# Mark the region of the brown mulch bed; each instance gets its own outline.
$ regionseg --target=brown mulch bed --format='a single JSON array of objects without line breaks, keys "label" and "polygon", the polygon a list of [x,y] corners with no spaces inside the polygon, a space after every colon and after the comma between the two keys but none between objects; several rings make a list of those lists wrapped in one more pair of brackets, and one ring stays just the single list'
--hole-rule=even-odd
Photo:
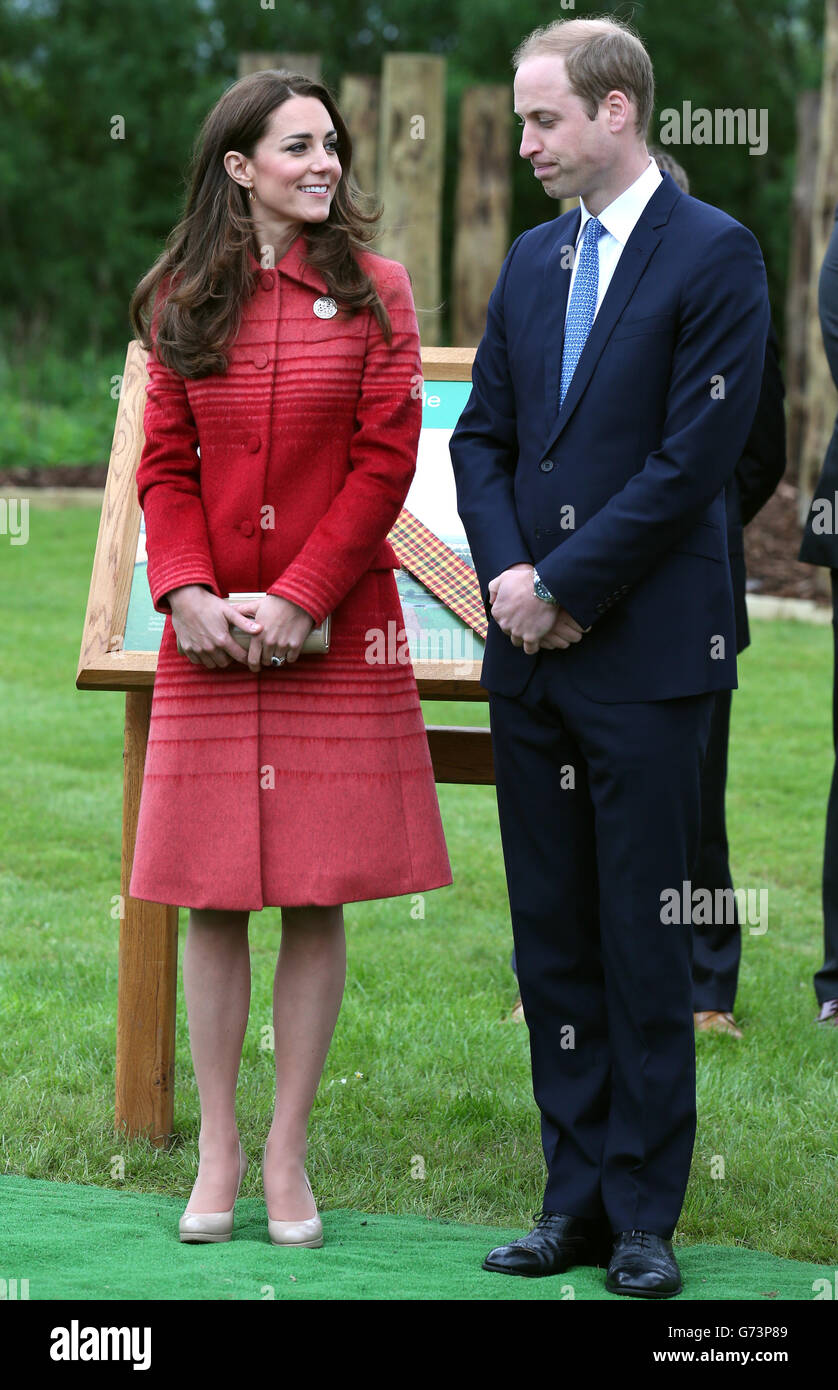
[{"label": "brown mulch bed", "polygon": [[745,530],[745,549],[749,591],[760,594],[813,600],[826,606],[831,606],[828,568],[799,563],[797,558],[802,532],[798,517],[798,489],[795,484],[784,480],[780,482],[774,494]]},{"label": "brown mulch bed", "polygon": [[[802,530],[798,520],[798,490],[795,484],[784,480],[745,532],[745,547],[749,591],[774,596],[810,599],[824,605],[830,605],[829,572],[825,568],[798,563],[797,557]],[[104,487],[107,470],[107,463],[89,463],[0,469],[0,487],[38,488],[43,487]]]},{"label": "brown mulch bed", "polygon": [[23,466],[0,469],[0,487],[44,488],[71,487],[104,487],[108,468],[107,463],[89,463],[42,466]]}]

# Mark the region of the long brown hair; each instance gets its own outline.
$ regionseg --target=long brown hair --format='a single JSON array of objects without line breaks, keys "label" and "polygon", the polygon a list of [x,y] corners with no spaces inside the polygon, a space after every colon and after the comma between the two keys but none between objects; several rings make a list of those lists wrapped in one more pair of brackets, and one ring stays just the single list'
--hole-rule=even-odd
[{"label": "long brown hair", "polygon": [[[183,216],[168,236],[165,249],[136,286],[128,309],[132,328],[146,350],[153,346],[149,323],[154,314],[154,351],[159,360],[185,377],[198,377],[227,371],[227,351],[238,331],[244,304],[252,292],[256,273],[249,264],[248,251],[256,253],[257,237],[247,190],[228,175],[223,157],[231,148],[251,158],[276,108],[293,96],[315,97],[327,108],[333,124],[342,172],[325,223],[303,224],[305,239],[304,259],[324,278],[330,293],[351,315],[367,305],[373,310],[388,344],[392,335],[389,317],[371,278],[363,271],[355,254],[376,236],[381,207],[364,211],[363,195],[351,175],[352,142],[332,94],[326,86],[286,70],[265,69],[242,78],[228,88],[207,115],[196,140],[187,181],[188,191]],[[162,281],[168,281],[164,301],[158,315],[155,297]]]}]

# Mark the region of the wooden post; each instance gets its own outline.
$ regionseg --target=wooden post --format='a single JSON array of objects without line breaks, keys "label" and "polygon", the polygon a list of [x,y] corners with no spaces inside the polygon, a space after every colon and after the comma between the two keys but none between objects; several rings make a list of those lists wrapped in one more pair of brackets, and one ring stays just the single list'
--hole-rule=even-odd
[{"label": "wooden post", "polygon": [[495,781],[492,743],[490,730],[482,727],[428,725],[426,729],[436,783],[459,783],[493,785]]},{"label": "wooden post", "polygon": [[379,193],[384,205],[383,229],[377,250],[405,265],[411,276],[422,345],[437,345],[441,338],[441,268],[440,235],[444,156],[445,93],[446,60],[439,55],[391,53],[384,56],[382,68],[379,161]]},{"label": "wooden post", "polygon": [[374,76],[360,75],[345,75],[341,83],[339,101],[340,110],[352,140],[352,174],[356,183],[366,194],[375,194],[378,188],[378,162],[380,79]]},{"label": "wooden post", "polygon": [[838,139],[835,134],[838,117],[838,0],[826,0],[826,14],[820,111],[819,144],[813,204],[805,397],[805,429],[800,461],[799,492],[799,522],[805,524],[815,486],[832,433],[838,408],[838,397],[825,355],[817,310],[819,277],[838,202]]},{"label": "wooden post", "polygon": [[805,421],[806,357],[810,309],[817,315],[817,303],[811,309],[810,296],[813,207],[818,146],[820,91],[805,91],[798,94],[796,110],[797,129],[795,179],[792,196],[791,233],[785,316],[784,352],[787,401],[787,478],[798,479]]},{"label": "wooden post", "polygon": [[283,69],[303,75],[316,82],[321,82],[321,56],[316,54],[253,52],[241,52],[238,57],[238,78],[243,77],[255,72],[270,69]]},{"label": "wooden post", "polygon": [[124,913],[120,925],[116,1057],[115,1130],[130,1137],[145,1133],[155,1146],[165,1146],[173,1132],[174,1068],[178,943],[178,908],[132,899],[128,893],[135,841],[151,706],[152,690],[126,693],[121,894]]},{"label": "wooden post", "polygon": [[509,245],[508,228],[511,196],[510,93],[506,84],[472,86],[463,93],[460,115],[460,156],[458,166],[452,284],[452,345],[477,346],[484,333],[488,302]]}]

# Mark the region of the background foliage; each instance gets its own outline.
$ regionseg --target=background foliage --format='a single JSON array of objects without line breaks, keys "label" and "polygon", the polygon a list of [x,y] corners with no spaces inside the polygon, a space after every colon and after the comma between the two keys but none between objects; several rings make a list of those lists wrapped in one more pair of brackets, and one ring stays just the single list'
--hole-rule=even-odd
[{"label": "background foliage", "polygon": [[[752,107],[768,109],[768,150],[752,157],[745,146],[671,148],[690,176],[695,196],[723,207],[756,232],[766,257],[775,319],[781,330],[795,139],[795,94],[819,84],[823,17],[822,0],[647,0],[642,4],[577,4],[571,11],[559,0],[406,0],[372,5],[343,0],[250,0],[122,0],[118,6],[103,6],[100,0],[2,0],[0,7],[0,114],[5,138],[0,156],[0,305],[0,326],[10,361],[53,349],[72,358],[87,346],[95,354],[122,351],[131,334],[126,309],[133,287],[158,254],[182,207],[185,175],[193,142],[205,112],[236,77],[237,54],[244,49],[321,52],[325,79],[336,91],[344,72],[377,73],[387,51],[444,53],[448,60],[448,125],[443,233],[446,264],[450,251],[459,148],[457,121],[461,91],[474,82],[510,82],[510,157],[515,176],[510,238],[558,211],[534,180],[528,163],[517,157],[510,52],[531,28],[555,18],[615,13],[633,23],[651,51],[658,93],[649,139],[658,138],[658,113],[667,106]],[[114,115],[125,117],[125,139],[110,138]]]}]

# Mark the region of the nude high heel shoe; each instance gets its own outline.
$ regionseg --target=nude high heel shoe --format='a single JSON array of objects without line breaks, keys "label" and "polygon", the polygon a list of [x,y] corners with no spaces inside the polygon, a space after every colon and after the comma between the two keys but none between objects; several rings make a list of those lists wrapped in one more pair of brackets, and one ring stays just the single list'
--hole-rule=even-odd
[{"label": "nude high heel shoe", "polygon": [[[319,1213],[315,1212],[315,1217],[302,1220],[292,1220],[272,1219],[268,1214],[268,1230],[271,1242],[276,1245],[301,1248],[321,1248],[324,1243],[322,1223]],[[306,1174],[304,1173],[305,1181],[314,1202],[313,1194]],[[264,1153],[263,1151],[262,1167],[264,1187]]]},{"label": "nude high heel shoe", "polygon": [[229,1211],[192,1213],[187,1209],[179,1219],[179,1233],[181,1242],[194,1243],[217,1243],[229,1241],[233,1230],[234,1210],[242,1179],[248,1168],[248,1161],[239,1139],[239,1176],[236,1194],[233,1205]]}]

